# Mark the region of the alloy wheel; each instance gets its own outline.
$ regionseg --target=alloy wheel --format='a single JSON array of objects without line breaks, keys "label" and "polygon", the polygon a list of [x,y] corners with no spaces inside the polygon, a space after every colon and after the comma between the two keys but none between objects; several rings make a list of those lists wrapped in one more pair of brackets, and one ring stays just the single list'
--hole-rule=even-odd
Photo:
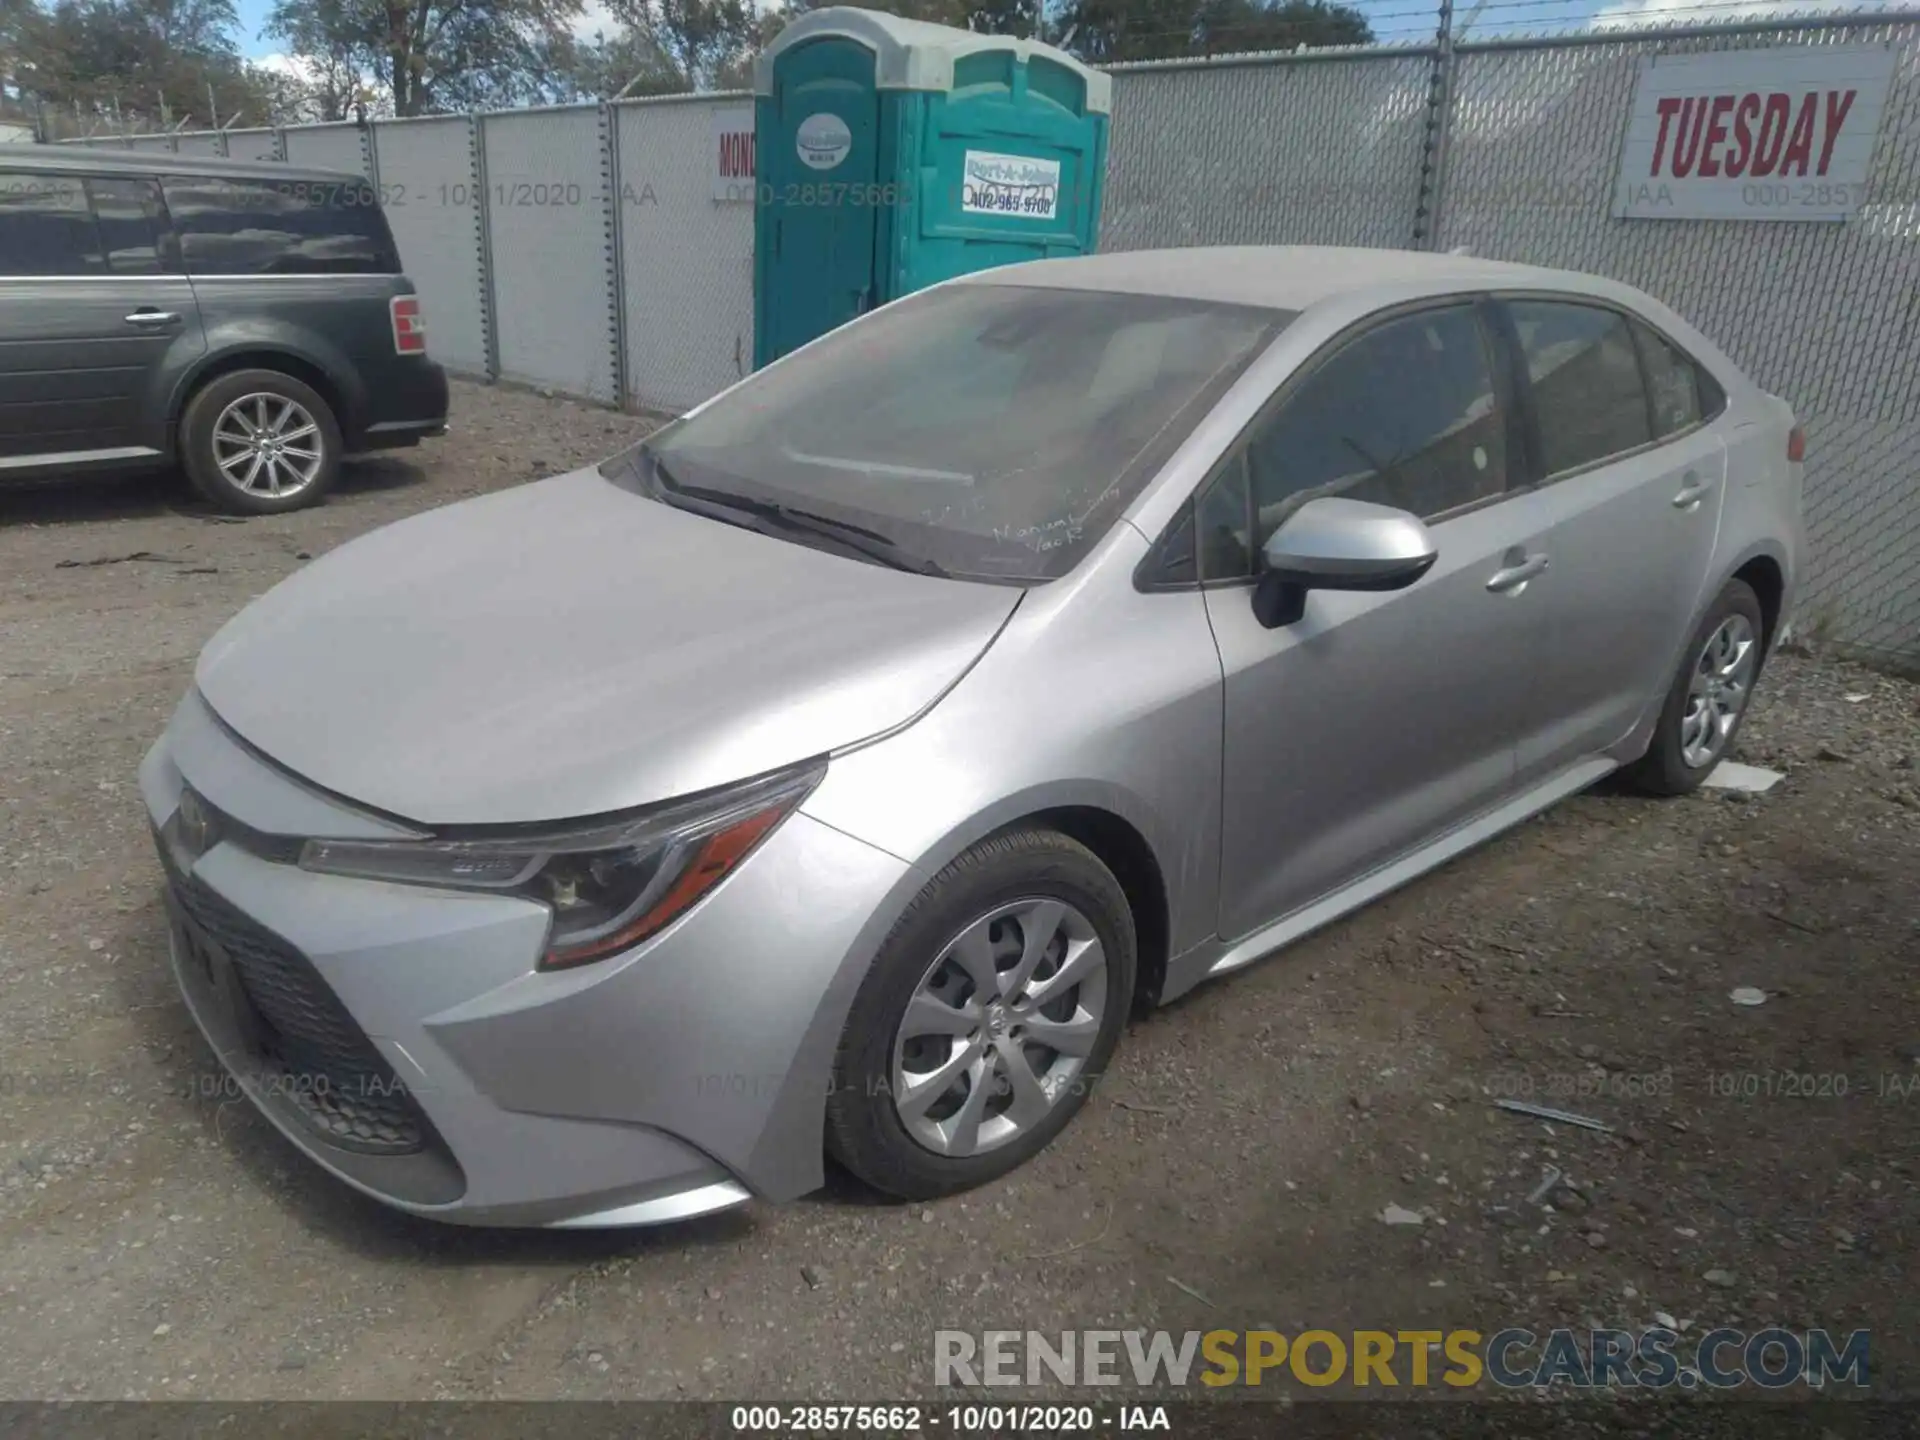
[{"label": "alloy wheel", "polygon": [[1109,997],[1108,959],[1094,926],[1075,906],[1055,898],[1031,898],[998,907],[967,924],[939,953],[914,990],[896,1033],[891,1071],[892,1096],[899,1118],[915,1141],[938,1154],[956,1158],[979,1154],[1007,1144],[1042,1122],[1073,1089],[1101,1032]]},{"label": "alloy wheel", "polygon": [[1683,762],[1692,769],[1704,768],[1720,758],[1750,696],[1758,658],[1757,640],[1751,623],[1744,614],[1729,615],[1708,638],[1692,670],[1686,704],[1680,720],[1680,745]]},{"label": "alloy wheel", "polygon": [[283,395],[257,391],[240,397],[224,407],[213,428],[214,459],[223,476],[239,489],[251,494],[278,498],[296,494],[312,485],[322,469],[325,441],[313,416],[297,401]]}]

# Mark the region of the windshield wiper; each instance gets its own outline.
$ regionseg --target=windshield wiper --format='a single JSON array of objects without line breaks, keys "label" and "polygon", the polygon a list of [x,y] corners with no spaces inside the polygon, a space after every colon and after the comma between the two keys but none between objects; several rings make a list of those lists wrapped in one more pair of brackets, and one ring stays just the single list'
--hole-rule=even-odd
[{"label": "windshield wiper", "polygon": [[779,503],[683,483],[675,479],[656,454],[648,457],[658,489],[679,499],[694,501],[699,508],[720,510],[763,526],[817,536],[891,568],[938,578],[950,578],[950,572],[930,559],[910,552],[882,533],[859,525]]},{"label": "windshield wiper", "polygon": [[889,567],[939,578],[950,578],[950,572],[933,560],[905,549],[899,543],[880,533],[858,525],[788,506],[766,502],[755,502],[765,505],[765,510],[776,522],[790,529],[812,533],[829,539]]}]

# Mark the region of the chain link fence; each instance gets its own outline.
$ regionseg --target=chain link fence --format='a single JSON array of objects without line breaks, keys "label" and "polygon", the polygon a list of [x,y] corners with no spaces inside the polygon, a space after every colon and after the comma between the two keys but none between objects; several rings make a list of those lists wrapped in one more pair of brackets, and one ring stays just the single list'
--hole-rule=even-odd
[{"label": "chain link fence", "polygon": [[676,413],[688,409],[740,378],[751,367],[753,350],[753,205],[713,199],[712,124],[716,113],[750,114],[751,94],[622,103],[615,107],[621,190],[621,264],[628,398],[640,407]]},{"label": "chain link fence", "polygon": [[[1421,46],[1373,47],[1116,67],[1102,249],[1221,244],[1419,245],[1601,273],[1646,289],[1689,315],[1756,379],[1794,404],[1809,435],[1806,502],[1813,553],[1799,621],[1842,647],[1875,659],[1920,666],[1920,12],[1885,13]],[[713,198],[714,114],[750,106],[750,95],[706,95],[476,116],[90,140],[84,143],[265,159],[364,173],[378,183],[406,265],[424,295],[434,351],[454,369],[614,403],[679,412],[745,374],[752,351],[752,205]],[[1734,48],[1884,44],[1898,56],[1863,208],[1842,224],[1615,220],[1611,186],[1641,61],[1647,57]]]},{"label": "chain link fence", "polygon": [[[1808,437],[1805,502],[1812,556],[1798,622],[1853,652],[1889,661],[1920,664],[1920,22],[1637,36],[1577,43],[1503,42],[1459,46],[1439,207],[1439,247],[1470,246],[1474,254],[1604,274],[1658,295],[1698,325],[1760,384],[1793,403]],[[1621,220],[1609,214],[1619,150],[1642,59],[1717,49],[1833,45],[1890,45],[1898,55],[1864,203],[1856,218],[1839,224]]]},{"label": "chain link fence", "polygon": [[375,165],[381,202],[409,273],[422,295],[432,353],[453,370],[482,375],[493,370],[479,157],[477,153],[479,122],[468,115],[388,122],[375,129]]},{"label": "chain link fence", "polygon": [[1116,67],[1101,249],[1114,250],[1228,244],[1318,244],[1396,247],[1409,244],[1417,196],[1431,51],[1410,49],[1388,53],[1353,50]]},{"label": "chain link fence", "polygon": [[620,399],[616,284],[618,272],[613,252],[608,113],[600,106],[488,114],[480,124],[491,271],[490,294],[499,376],[610,403]]}]

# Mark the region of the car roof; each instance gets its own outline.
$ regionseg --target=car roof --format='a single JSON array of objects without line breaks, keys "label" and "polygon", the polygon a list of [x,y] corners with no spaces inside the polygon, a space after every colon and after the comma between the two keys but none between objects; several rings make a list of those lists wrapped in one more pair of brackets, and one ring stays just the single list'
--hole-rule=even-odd
[{"label": "car roof", "polygon": [[54,146],[10,146],[0,152],[0,167],[10,170],[45,171],[90,175],[195,175],[365,183],[365,176],[347,172],[289,165],[283,162],[235,159],[168,152],[147,152],[62,144]]},{"label": "car roof", "polygon": [[1334,297],[1388,287],[1445,293],[1482,287],[1509,289],[1535,288],[1618,297],[1626,288],[1595,276],[1460,255],[1380,248],[1291,246],[1244,246],[1142,250],[1022,263],[975,273],[962,282],[1093,290],[1205,300],[1297,312]]}]

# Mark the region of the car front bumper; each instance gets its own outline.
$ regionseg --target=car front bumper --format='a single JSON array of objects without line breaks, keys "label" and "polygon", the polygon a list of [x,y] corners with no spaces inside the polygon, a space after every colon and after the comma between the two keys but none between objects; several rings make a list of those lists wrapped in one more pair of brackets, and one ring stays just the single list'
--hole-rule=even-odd
[{"label": "car front bumper", "polygon": [[[526,900],[308,873],[294,864],[301,836],[379,838],[394,827],[302,784],[237,741],[192,693],[141,765],[140,783],[166,874],[173,967],[190,1011],[238,1086],[297,1147],[349,1185],[410,1213],[471,1224],[557,1226],[642,1224],[688,1217],[758,1196],[786,1200],[821,1183],[823,1111],[833,1048],[861,973],[909,867],[893,857],[796,812],[703,902],[635,951],[571,971],[539,972],[548,912]],[[180,814],[189,785],[197,815]]]}]

